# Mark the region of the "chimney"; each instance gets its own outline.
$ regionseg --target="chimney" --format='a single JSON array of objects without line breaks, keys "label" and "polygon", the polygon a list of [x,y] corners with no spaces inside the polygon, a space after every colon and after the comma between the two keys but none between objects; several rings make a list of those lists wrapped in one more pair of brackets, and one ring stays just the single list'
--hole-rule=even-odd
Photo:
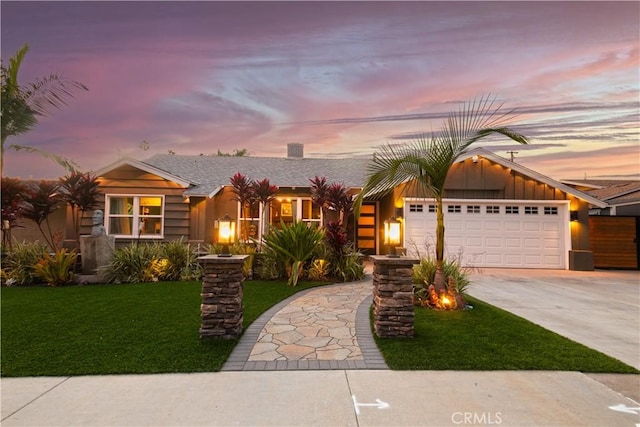
[{"label": "chimney", "polygon": [[287,158],[303,158],[304,156],[304,144],[300,143],[288,143],[287,146]]}]

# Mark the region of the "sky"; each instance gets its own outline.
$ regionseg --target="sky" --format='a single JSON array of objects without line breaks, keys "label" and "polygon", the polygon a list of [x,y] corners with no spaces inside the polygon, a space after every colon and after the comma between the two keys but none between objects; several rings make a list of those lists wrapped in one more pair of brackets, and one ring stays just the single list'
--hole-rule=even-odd
[{"label": "sky", "polygon": [[[521,146],[499,137],[481,144],[506,159],[515,150],[515,162],[555,179],[612,178],[640,178],[640,2],[156,2],[19,2],[1,1],[1,58],[5,64],[24,43],[30,44],[18,77],[22,85],[53,73],[85,84],[90,90],[76,94],[67,107],[40,119],[38,126],[25,135],[9,138],[5,144],[27,145],[74,160],[82,171],[96,171],[125,156],[142,160],[158,153],[206,155],[246,148],[252,156],[285,156],[287,143],[303,143],[306,157],[370,155],[382,145],[412,141],[420,134],[438,131],[447,115],[468,101],[488,96],[517,114],[508,125],[529,138],[531,145]],[[25,178],[56,178],[67,173],[61,166],[36,154],[7,150],[4,175]]]}]

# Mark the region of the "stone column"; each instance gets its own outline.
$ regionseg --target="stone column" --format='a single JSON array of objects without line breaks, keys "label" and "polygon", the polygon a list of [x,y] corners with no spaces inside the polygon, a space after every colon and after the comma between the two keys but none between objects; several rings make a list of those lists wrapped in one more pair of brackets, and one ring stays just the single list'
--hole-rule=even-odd
[{"label": "stone column", "polygon": [[404,256],[400,257],[390,257],[378,255],[369,257],[374,261],[373,283],[374,331],[380,337],[414,337],[414,315],[412,273],[412,266],[419,263],[420,260]]},{"label": "stone column", "polygon": [[241,335],[243,328],[243,291],[242,284],[244,279],[243,272],[243,263],[247,255],[224,257],[216,255],[208,255],[197,258],[204,270],[203,279],[202,293],[200,338],[213,338],[234,339]]}]

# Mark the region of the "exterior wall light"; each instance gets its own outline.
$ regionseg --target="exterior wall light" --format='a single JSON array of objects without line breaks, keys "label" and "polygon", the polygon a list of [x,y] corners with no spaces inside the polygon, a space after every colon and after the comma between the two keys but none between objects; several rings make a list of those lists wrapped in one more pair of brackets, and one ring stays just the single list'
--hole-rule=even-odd
[{"label": "exterior wall light", "polygon": [[389,246],[389,252],[388,257],[399,257],[396,253],[396,247],[400,245],[401,229],[401,222],[396,219],[394,216],[384,221],[384,243]]},{"label": "exterior wall light", "polygon": [[573,222],[577,222],[578,220],[578,211],[576,210],[571,210],[570,213],[570,221]]},{"label": "exterior wall light", "polygon": [[235,242],[235,220],[231,219],[227,213],[223,218],[218,220],[218,243],[222,245],[222,253],[218,256],[226,257],[230,257],[231,255],[229,252],[229,245]]}]

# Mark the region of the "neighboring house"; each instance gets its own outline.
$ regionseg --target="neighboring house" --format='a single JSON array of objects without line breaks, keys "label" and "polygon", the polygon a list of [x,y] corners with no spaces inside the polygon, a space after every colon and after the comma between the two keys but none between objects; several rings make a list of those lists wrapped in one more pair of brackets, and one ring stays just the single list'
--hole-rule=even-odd
[{"label": "neighboring house", "polygon": [[573,187],[608,204],[604,208],[596,206],[592,207],[590,211],[590,215],[630,216],[640,216],[640,180],[603,180],[587,179],[583,180],[563,180],[560,182]]},{"label": "neighboring house", "polygon": [[[263,218],[274,224],[296,220],[314,223],[321,223],[321,210],[311,202],[310,181],[316,175],[344,185],[357,195],[366,180],[368,157],[337,159],[304,158],[302,144],[289,144],[287,158],[156,155],[143,161],[124,158],[94,173],[99,177],[107,234],[115,235],[118,245],[133,241],[168,241],[180,238],[193,242],[214,243],[216,220],[227,214],[238,222],[237,230],[251,230],[252,237],[259,238]],[[589,269],[589,237],[588,218],[589,206],[605,208],[607,204],[580,191],[482,149],[476,149],[461,157],[453,167],[447,182],[445,196],[446,252],[453,256],[463,249],[466,260],[479,267]],[[385,254],[389,249],[384,245],[383,221],[392,216],[400,216],[404,224],[403,245],[410,251],[416,247],[424,252],[425,245],[434,245],[435,217],[433,200],[404,192],[399,188],[384,197],[372,197],[366,200],[357,223],[351,224],[350,235],[358,250],[368,254]],[[229,180],[237,172],[257,181],[266,178],[280,190],[265,216],[256,205],[247,219],[242,217]],[[83,223],[83,233],[90,232],[90,214]]]},{"label": "neighboring house", "polygon": [[602,268],[623,268],[636,269],[640,268],[640,180],[566,180],[562,182],[586,193],[606,203],[606,207],[591,206],[589,213],[589,218],[591,249],[593,251],[595,267]]}]

